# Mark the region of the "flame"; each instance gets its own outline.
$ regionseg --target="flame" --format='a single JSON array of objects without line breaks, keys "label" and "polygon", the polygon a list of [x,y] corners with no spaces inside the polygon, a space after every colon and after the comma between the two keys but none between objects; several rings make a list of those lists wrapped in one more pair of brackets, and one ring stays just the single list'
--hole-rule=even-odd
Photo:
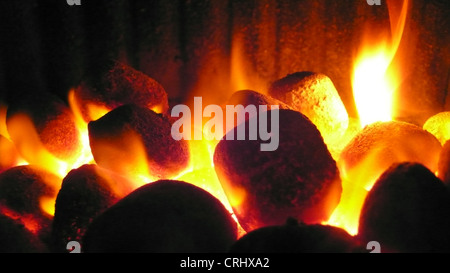
[{"label": "flame", "polygon": [[55,204],[56,196],[42,196],[39,200],[39,205],[40,203],[41,210],[50,216],[54,216],[55,210]]},{"label": "flame", "polygon": [[[394,59],[399,48],[406,22],[409,0],[404,0],[399,7],[399,1],[387,1],[391,27],[391,37],[387,36],[377,41],[368,38],[364,39],[360,52],[355,61],[352,79],[353,93],[361,127],[380,121],[390,121],[394,118],[395,93],[401,82],[401,71],[397,70],[398,65]],[[353,235],[357,235],[360,211],[367,195],[373,186],[378,177],[364,173],[354,173],[367,168],[358,168],[352,173],[347,173],[345,166],[338,166],[341,173],[343,188],[341,201],[334,211],[329,220],[325,223],[343,228]],[[371,170],[368,174],[381,173],[385,170],[379,168],[384,165],[377,156],[377,152],[373,151],[365,160],[364,166]]]},{"label": "flame", "polygon": [[202,128],[194,127],[193,130],[199,131],[203,136],[201,140],[197,140],[193,139],[189,140],[189,147],[191,158],[190,165],[187,170],[175,178],[199,187],[205,190],[218,199],[230,213],[238,225],[239,237],[244,235],[245,233],[233,211],[232,206],[237,201],[227,197],[217,176],[214,166],[213,156],[214,154],[215,148],[219,141],[211,137],[206,136],[207,132],[203,132]]},{"label": "flame", "polygon": [[[65,161],[56,157],[45,148],[40,139],[36,129],[30,117],[25,114],[17,114],[9,119],[8,132],[17,136],[17,138],[14,143],[20,152],[24,160],[18,163],[21,165],[29,163],[40,166],[46,170],[57,175],[61,178],[64,178],[69,171],[82,165],[93,162],[93,158],[90,150],[87,123],[83,121],[79,109],[74,102],[73,93],[69,92],[69,102],[75,118],[75,123],[79,133],[79,137],[81,141],[80,150],[76,158]],[[55,185],[55,187],[58,191],[60,185]]]},{"label": "flame", "polygon": [[358,56],[355,62],[352,80],[353,93],[362,128],[363,126],[379,121],[388,121],[393,119],[394,93],[400,84],[400,75],[399,71],[395,71],[391,66],[400,44],[406,22],[409,0],[404,0],[399,14],[394,8],[392,1],[388,1],[389,12],[391,23],[391,35],[390,44],[388,38],[375,43],[370,39],[366,39]]},{"label": "flame", "polygon": [[6,125],[6,124],[7,106],[0,101],[0,134],[9,139],[10,138],[9,135]]},{"label": "flame", "polygon": [[68,169],[68,163],[57,158],[46,149],[42,143],[34,126],[30,118],[25,114],[19,114],[12,117],[9,121],[8,131],[12,134],[18,136],[14,143],[21,153],[22,157],[29,163],[40,166],[45,169],[61,177],[64,177]]},{"label": "flame", "polygon": [[[94,144],[99,154],[108,158],[122,158],[127,157],[127,160],[102,160],[102,157],[97,159],[103,162],[99,164],[104,168],[109,169],[123,176],[133,182],[134,188],[137,188],[151,182],[158,180],[158,177],[152,175],[148,163],[149,162],[144,144],[141,137],[136,133],[132,131],[109,140],[115,144],[113,145],[107,140],[99,140]],[[125,151],[122,147],[126,147]]]},{"label": "flame", "polygon": [[391,62],[391,61],[385,48],[383,47],[372,52],[365,53],[361,60],[357,61],[354,73],[353,86],[355,103],[356,103],[362,127],[377,121],[387,121],[391,120],[392,114],[392,103],[393,91],[391,87],[394,85],[392,78],[385,74]]},{"label": "flame", "polygon": [[[68,100],[70,108],[71,109],[75,119],[75,123],[78,129],[82,147],[80,155],[73,165],[66,170],[65,174],[72,169],[77,168],[85,164],[93,163],[94,161],[93,156],[91,152],[89,140],[88,123],[84,119],[81,112],[81,108],[77,102],[75,95],[75,90],[71,89],[68,94]],[[90,119],[95,120],[101,117],[106,114],[109,110],[104,107],[99,106],[92,104],[87,105],[88,112]]]},{"label": "flame", "polygon": [[[77,158],[72,162],[68,162],[58,159],[47,150],[40,141],[36,130],[30,118],[25,115],[17,115],[10,121],[9,130],[23,137],[22,141],[16,142],[15,145],[22,145],[20,150],[24,152],[25,161],[20,163],[27,164],[32,163],[40,166],[63,179],[68,172],[85,164],[96,164],[90,146],[88,123],[82,113],[82,109],[76,99],[74,88],[68,92],[68,103],[74,117],[74,121],[77,128],[81,142],[80,152]],[[214,149],[218,142],[212,137],[203,136],[202,140],[190,140],[189,145],[191,157],[190,166],[186,171],[173,178],[191,183],[207,191],[221,201],[232,214],[232,209],[214,170],[213,157]],[[110,181],[116,181],[117,177],[111,179],[112,173],[108,173],[106,169],[115,170],[115,174],[128,182],[121,185],[116,185],[112,188],[121,196],[143,185],[157,180],[158,178],[151,175],[148,165],[148,160],[141,137],[132,133],[122,137],[133,156],[128,162],[118,161],[120,165],[109,166],[100,174]],[[108,113],[109,109],[100,105],[90,103],[83,108],[87,110],[88,120],[95,120]],[[39,200],[41,210],[50,216],[54,215],[56,196],[42,196]],[[121,149],[116,149],[106,143],[99,143],[100,147],[105,153],[119,157],[124,153]],[[56,182],[52,187],[58,191],[62,184]],[[160,111],[156,107],[154,111]]]},{"label": "flame", "polygon": [[[229,211],[232,211],[231,206],[224,192],[214,169],[213,154],[218,141],[214,139],[208,139],[202,131],[203,136],[201,140],[197,140],[193,139],[189,140],[189,147],[191,158],[190,165],[185,172],[184,172],[175,178],[190,183],[207,191],[220,200]],[[194,128],[194,130],[202,130],[198,128]]]},{"label": "flame", "polygon": [[[80,109],[76,102],[74,95],[74,90],[71,90],[68,97],[69,105],[72,111],[81,142],[80,152],[78,153],[76,158],[65,161],[58,158],[48,151],[43,144],[40,139],[36,129],[30,117],[25,114],[18,114],[12,117],[8,121],[8,129],[2,129],[2,133],[8,138],[10,133],[18,137],[14,142],[22,158],[17,162],[16,166],[21,165],[31,164],[39,166],[48,171],[58,176],[61,179],[57,181],[52,181],[51,187],[57,192],[60,188],[62,180],[70,170],[80,167],[81,165],[88,164],[93,162],[93,157],[90,149],[87,123],[83,120]],[[50,216],[54,216],[54,205],[56,200],[56,196],[43,196],[40,200],[40,208]],[[106,109],[89,105],[89,109],[91,117],[99,117],[106,113]],[[6,117],[6,107],[2,107],[0,112],[2,124]]]},{"label": "flame", "polygon": [[[259,76],[254,65],[246,54],[245,34],[238,29],[233,30],[229,64],[228,66],[222,65],[228,62],[228,56],[216,55],[210,57],[199,74],[200,78],[190,94],[194,96],[201,96],[205,105],[208,104],[226,101],[235,91],[242,90],[254,90],[264,94],[267,93],[267,80]],[[193,131],[192,135],[198,134],[202,136],[201,140],[192,139],[188,141],[191,156],[190,165],[186,170],[175,178],[195,185],[207,191],[219,200],[232,215],[233,219],[238,223],[239,237],[246,233],[239,224],[238,220],[234,214],[232,206],[237,205],[245,198],[245,191],[241,189],[236,189],[236,193],[231,197],[227,197],[217,176],[214,166],[213,157],[215,148],[219,141],[214,138],[216,137],[208,134],[212,132],[203,131],[204,126],[208,120],[202,117],[202,128],[195,127],[195,123],[192,124]],[[194,101],[186,101],[187,104],[192,110],[194,106]],[[222,123],[222,132],[226,133],[226,123]]]},{"label": "flame", "polygon": [[[341,173],[341,177],[343,189],[340,202],[327,222],[329,224],[343,228],[350,234],[355,236],[358,232],[358,224],[360,216],[360,211],[364,203],[366,197],[368,193],[372,188],[378,177],[377,175],[382,173],[384,169],[380,164],[377,151],[372,151],[364,160],[363,167],[353,168],[355,169],[349,169],[342,165],[342,161],[338,166]],[[370,172],[360,172],[365,169],[370,169]]]},{"label": "flame", "polygon": [[255,68],[247,62],[248,58],[245,55],[244,39],[241,33],[236,33],[233,37],[231,52],[230,77],[230,89],[234,91],[241,90],[256,90],[265,94],[266,84],[263,80],[256,76],[259,73],[256,73]]},{"label": "flame", "polygon": [[[74,164],[71,165],[69,171],[72,169],[77,168],[85,164],[90,164],[95,162],[90,146],[88,126],[88,121],[99,119],[110,111],[106,106],[87,102],[86,108],[88,116],[87,121],[83,117],[80,105],[78,103],[75,94],[75,89],[70,89],[68,96],[69,105],[75,117],[75,121],[79,132],[82,145],[82,151],[79,157]],[[127,141],[126,145],[133,154],[133,158],[126,162],[121,161],[123,164],[112,166],[111,169],[120,170],[119,172],[125,177],[132,181],[135,189],[147,183],[157,180],[157,178],[152,176],[150,173],[147,162],[147,158],[144,145],[141,138],[138,135],[130,134],[122,138]],[[106,143],[100,143],[101,148],[105,153],[119,157],[123,154],[122,150],[114,148]],[[154,111],[161,111],[161,106],[155,106]]]}]

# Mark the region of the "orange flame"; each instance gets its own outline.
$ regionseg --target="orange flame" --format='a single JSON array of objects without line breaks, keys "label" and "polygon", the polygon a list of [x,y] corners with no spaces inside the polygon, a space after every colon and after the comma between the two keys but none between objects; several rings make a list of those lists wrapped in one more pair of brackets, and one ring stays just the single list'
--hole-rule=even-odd
[{"label": "orange flame", "polygon": [[40,166],[45,169],[63,178],[67,172],[69,164],[66,162],[57,158],[45,148],[40,139],[31,119],[26,114],[19,114],[14,116],[9,120],[8,131],[19,137],[14,142],[23,157],[28,163]]},{"label": "orange flame", "polygon": [[[90,149],[89,140],[89,135],[88,131],[87,122],[83,118],[80,108],[75,98],[75,92],[73,89],[69,91],[68,98],[69,105],[71,109],[75,119],[75,123],[78,129],[81,142],[82,146],[80,155],[74,164],[67,169],[65,174],[72,169],[77,168],[84,164],[93,163],[93,157]],[[105,108],[95,107],[88,105],[89,113],[89,117],[94,119],[98,118],[107,113],[107,111]]]},{"label": "orange flame", "polygon": [[400,84],[400,75],[399,71],[394,71],[391,66],[400,44],[406,22],[407,12],[409,4],[409,0],[404,0],[400,12],[394,9],[393,2],[388,1],[390,19],[391,21],[391,38],[389,44],[389,39],[374,43],[371,39],[366,38],[358,57],[355,62],[354,70],[352,79],[353,91],[356,106],[358,110],[360,121],[362,127],[369,124],[379,121],[387,121],[392,120],[393,115],[394,93]]},{"label": "orange flame", "polygon": [[233,38],[231,52],[231,62],[230,67],[231,71],[230,86],[230,91],[232,92],[240,90],[247,90],[245,89],[254,90],[262,93],[266,93],[267,84],[264,80],[257,76],[259,74],[255,71],[255,67],[250,64],[252,63],[246,62],[249,58],[245,56],[244,38],[243,38],[241,33],[234,33]]},{"label": "orange flame", "polygon": [[[83,119],[81,115],[80,109],[76,103],[73,90],[70,90],[68,100],[75,119],[75,123],[79,133],[79,137],[81,141],[80,147],[80,151],[75,158],[68,160],[61,160],[48,151],[41,141],[34,125],[30,117],[25,114],[18,114],[12,117],[8,121],[8,127],[6,130],[6,106],[2,106],[0,111],[1,125],[1,131],[4,136],[8,138],[11,133],[18,137],[14,142],[14,144],[20,152],[20,156],[24,159],[20,158],[16,165],[22,165],[31,164],[39,166],[48,171],[58,176],[61,180],[53,181],[51,187],[57,192],[60,188],[62,180],[70,170],[77,168],[84,164],[88,164],[93,162],[93,157],[90,149],[87,124]],[[56,196],[43,196],[40,200],[40,206],[42,210],[50,216],[54,215],[54,207]],[[92,117],[99,117],[105,113],[105,109],[98,107],[90,107],[90,113]]]},{"label": "orange flame", "polygon": [[[388,5],[391,27],[391,37],[385,37],[380,41],[375,42],[370,39],[365,39],[360,52],[356,59],[352,79],[354,97],[360,120],[360,125],[363,127],[378,121],[388,121],[393,119],[393,107],[395,104],[394,94],[401,82],[401,78],[400,71],[394,71],[394,58],[397,53],[406,23],[409,0],[404,0],[400,8],[396,6],[397,2],[393,1],[388,1]],[[381,165],[380,159],[374,156],[373,158],[365,158],[367,163],[364,167],[348,171],[342,165],[338,166],[341,172],[343,183],[343,189],[341,201],[326,224],[334,225],[346,229],[349,233],[353,235],[357,234],[360,211],[366,196],[372,187],[378,177],[369,177],[362,173],[354,173]],[[350,176],[352,181],[348,181]]]},{"label": "orange flame", "polygon": [[7,130],[6,124],[7,106],[5,105],[0,101],[0,134],[9,139],[9,134]]},{"label": "orange flame", "polygon": [[238,224],[239,236],[245,235],[245,231],[240,226],[237,218],[234,214],[232,207],[238,200],[228,198],[224,191],[215,171],[213,157],[216,145],[218,144],[218,140],[216,140],[212,137],[204,136],[208,132],[203,132],[202,128],[195,127],[192,129],[200,131],[203,136],[202,140],[197,140],[193,139],[189,140],[189,146],[191,158],[190,165],[187,170],[175,178],[197,186],[205,190],[218,199],[231,214],[233,218]]}]

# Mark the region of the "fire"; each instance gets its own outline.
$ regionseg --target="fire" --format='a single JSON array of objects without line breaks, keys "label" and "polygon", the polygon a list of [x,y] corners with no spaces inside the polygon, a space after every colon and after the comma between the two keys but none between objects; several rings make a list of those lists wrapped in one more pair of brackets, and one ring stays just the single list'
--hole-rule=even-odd
[{"label": "fire", "polygon": [[57,158],[46,149],[43,145],[30,118],[24,114],[19,114],[10,119],[8,129],[10,133],[12,132],[16,135],[20,136],[20,138],[16,139],[15,144],[21,152],[22,157],[28,162],[26,163],[38,165],[49,171],[62,177],[64,177],[68,169],[69,163]]},{"label": "fire", "polygon": [[251,65],[248,61],[248,58],[245,53],[244,40],[241,33],[236,32],[238,33],[234,33],[233,38],[231,51],[230,76],[230,85],[231,91],[245,90],[247,89],[256,90],[262,93],[266,93],[266,84],[264,80],[257,76],[256,68]]},{"label": "fire", "polygon": [[6,137],[7,138],[9,138],[9,134],[6,127],[6,126],[7,106],[5,105],[0,101],[0,135],[2,135]]},{"label": "fire", "polygon": [[[347,172],[342,170],[346,170],[345,166],[339,165],[338,166],[341,171],[341,176],[343,187],[343,189],[340,202],[326,224],[334,225],[343,228],[352,235],[356,235],[358,232],[358,225],[360,214],[360,210],[364,203],[365,198],[375,183],[378,177],[371,172],[367,174],[360,171],[366,168],[362,167],[351,169]],[[364,161],[364,165],[367,168],[372,168],[377,169],[377,174],[381,174],[382,170],[378,168],[378,158],[376,157],[377,153],[375,152],[367,156]]]},{"label": "fire", "polygon": [[193,139],[189,140],[189,146],[191,158],[190,165],[185,172],[184,172],[175,178],[192,184],[204,189],[220,200],[229,211],[232,211],[231,206],[224,192],[215,172],[213,160],[213,154],[218,141],[214,139],[206,137],[201,128],[193,128],[203,134],[202,140],[197,140]]},{"label": "fire", "polygon": [[[90,146],[88,123],[89,120],[96,120],[102,117],[111,110],[104,106],[93,103],[88,103],[86,106],[88,118],[88,121],[83,117],[80,106],[75,97],[75,90],[71,89],[69,92],[68,99],[70,107],[74,114],[82,143],[82,152],[76,163],[69,167],[72,169],[77,168],[84,164],[95,163],[94,158]],[[133,181],[135,189],[136,188],[157,179],[148,172],[147,159],[144,146],[140,137],[134,134],[129,134],[124,140],[135,156],[126,164],[115,167],[121,170],[130,181]],[[116,150],[107,145],[103,145],[110,153],[119,157],[122,155],[122,151]],[[161,107],[156,106],[152,110],[156,112],[161,111]]]},{"label": "fire", "polygon": [[388,121],[392,119],[393,86],[396,86],[392,81],[393,79],[390,74],[388,76],[387,71],[389,66],[392,61],[385,47],[383,46],[374,51],[365,53],[356,63],[353,78],[353,87],[355,103],[356,103],[359,115],[360,121],[362,127],[369,124],[379,121]]},{"label": "fire", "polygon": [[190,165],[187,170],[175,178],[176,179],[190,183],[205,190],[217,198],[232,215],[233,219],[238,223],[239,231],[239,236],[245,235],[245,231],[241,228],[237,219],[233,212],[232,205],[236,205],[237,200],[229,198],[225,193],[215,171],[213,157],[215,148],[219,141],[208,135],[208,132],[202,130],[203,126],[199,128],[192,125],[194,133],[202,134],[202,138],[198,140],[194,139],[189,140],[189,147],[191,158]]},{"label": "fire", "polygon": [[[20,164],[37,164],[62,179],[72,170],[86,164],[95,164],[89,137],[88,124],[90,120],[96,120],[107,114],[110,110],[103,106],[91,103],[83,106],[87,113],[83,113],[80,105],[75,96],[75,90],[71,89],[68,94],[68,102],[79,134],[80,144],[80,151],[75,159],[69,162],[59,159],[50,153],[42,144],[30,118],[25,115],[18,115],[11,120],[8,129],[25,138],[15,145],[24,145],[23,149],[25,160]],[[214,170],[213,157],[214,150],[218,141],[213,138],[205,136],[200,140],[193,140],[189,142],[190,153],[192,158],[190,167],[176,177],[170,179],[177,179],[191,183],[207,191],[220,200],[228,210],[232,212],[231,206],[223,190]],[[132,134],[123,137],[124,144],[132,151],[134,156],[127,162],[112,169],[124,170],[120,175],[128,182],[133,182],[129,186],[135,189],[145,184],[158,180],[150,172],[147,164],[148,160],[140,137]],[[39,199],[41,210],[50,216],[54,215],[56,196],[44,196]],[[119,150],[107,151],[118,157],[122,156],[123,151]],[[129,188],[121,189],[119,185],[117,191],[121,192],[130,192]],[[61,185],[56,183],[52,187],[58,192]],[[101,149],[113,149],[105,143]],[[6,106],[2,112],[2,116],[6,119]],[[159,111],[159,108],[154,108],[153,111]]]},{"label": "fire", "polygon": [[366,39],[359,54],[355,62],[352,80],[353,93],[362,128],[363,126],[379,121],[388,121],[393,119],[393,111],[395,91],[400,84],[400,75],[399,71],[395,71],[391,66],[397,53],[406,22],[409,0],[404,0],[399,13],[393,1],[388,1],[389,12],[391,23],[391,39],[384,38],[384,40],[375,42],[370,39]]},{"label": "fire", "polygon": [[[401,71],[396,70],[397,66],[394,59],[397,53],[406,23],[407,13],[409,6],[409,0],[404,0],[400,7],[396,1],[387,1],[389,12],[391,28],[391,36],[376,40],[365,38],[358,56],[355,61],[352,79],[353,93],[361,127],[380,121],[389,121],[394,119],[395,93],[401,82]],[[366,196],[379,176],[372,177],[366,174],[365,170],[370,170],[382,164],[374,152],[364,160],[364,166],[351,170],[347,170],[342,162],[338,162],[343,182],[343,190],[341,201],[327,223],[346,229],[352,235],[357,234],[360,211]],[[379,170],[378,175],[385,170]]]},{"label": "fire", "polygon": [[55,204],[56,196],[48,197],[50,196],[42,196],[39,201],[40,203],[41,209],[50,216],[53,216],[55,212]]}]

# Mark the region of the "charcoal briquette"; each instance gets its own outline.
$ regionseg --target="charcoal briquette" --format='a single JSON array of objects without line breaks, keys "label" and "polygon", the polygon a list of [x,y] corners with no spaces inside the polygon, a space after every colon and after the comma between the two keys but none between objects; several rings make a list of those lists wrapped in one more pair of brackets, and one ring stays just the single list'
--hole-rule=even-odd
[{"label": "charcoal briquette", "polygon": [[138,252],[161,253],[204,253],[225,252],[237,239],[237,224],[229,212],[219,200],[204,190],[191,184],[182,181],[160,180],[140,187],[111,207],[95,219],[88,228],[82,243],[85,252]]},{"label": "charcoal briquette", "polygon": [[357,239],[342,229],[337,227],[327,225],[315,224],[308,225],[301,223],[297,223],[296,219],[288,219],[284,225],[261,227],[246,234],[233,244],[229,252],[232,253],[253,253],[251,254],[262,253],[348,253],[361,252],[362,249]]},{"label": "charcoal briquette", "polygon": [[[216,146],[214,154],[214,166],[219,179],[238,219],[242,227],[248,232],[254,229],[271,225],[281,225],[290,216],[308,224],[314,224],[327,220],[339,201],[342,189],[339,173],[336,163],[328,150],[320,133],[314,124],[304,115],[296,111],[283,109],[268,111],[268,123],[270,124],[274,111],[279,111],[279,145],[275,151],[261,151],[261,144],[265,142],[260,138],[252,141],[249,137],[249,124],[253,119],[248,120],[229,132]],[[234,134],[239,130],[239,126],[245,126],[246,140],[230,140],[229,135]]]},{"label": "charcoal briquette", "polygon": [[112,110],[122,105],[129,104],[135,104],[155,111],[159,113],[165,113],[168,109],[168,96],[163,86],[154,79],[140,71],[124,63],[115,62],[109,71],[104,74],[104,77],[99,85],[90,84],[86,82],[81,83],[75,90],[75,97],[78,103],[81,107],[81,111],[84,119],[88,122],[94,118],[90,116],[88,105],[94,105],[103,107],[109,110]]},{"label": "charcoal briquette", "polygon": [[424,253],[446,253],[450,252],[450,193],[441,181],[427,168],[421,164],[411,162],[395,163],[382,174],[366,197],[360,216],[358,234],[362,241],[376,241],[380,243],[382,252],[394,252],[409,253],[413,252]]},{"label": "charcoal briquette", "polygon": [[5,171],[0,174],[0,212],[21,223],[31,232],[44,241],[48,239],[53,216],[51,207],[49,212],[44,207],[43,200],[50,200],[50,206],[53,207],[52,201],[56,198],[57,193],[54,187],[61,184],[61,178],[39,167],[30,165],[24,165],[11,168]]},{"label": "charcoal briquette", "polygon": [[69,172],[63,181],[55,202],[55,212],[52,225],[52,250],[55,252],[66,252],[66,246],[69,241],[76,241],[80,242],[87,228],[92,221],[105,210],[113,205],[132,190],[132,186],[130,182],[116,174],[103,169],[94,164],[88,164],[80,167]]},{"label": "charcoal briquette", "polygon": [[158,114],[151,110],[137,105],[123,105],[111,111],[101,118],[88,124],[90,145],[94,159],[98,165],[124,175],[146,175],[147,168],[151,177],[156,178],[171,178],[181,172],[188,166],[189,160],[189,148],[185,140],[176,141],[171,134],[171,124],[168,118],[164,115]]}]

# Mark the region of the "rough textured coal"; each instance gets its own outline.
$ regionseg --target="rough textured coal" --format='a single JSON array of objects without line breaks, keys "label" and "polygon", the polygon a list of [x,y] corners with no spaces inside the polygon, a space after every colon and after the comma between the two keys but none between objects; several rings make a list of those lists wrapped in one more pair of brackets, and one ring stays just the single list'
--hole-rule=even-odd
[{"label": "rough textured coal", "polygon": [[90,144],[93,156],[98,165],[115,171],[119,173],[126,174],[133,173],[133,168],[138,167],[128,163],[134,158],[138,156],[133,148],[136,143],[136,136],[143,147],[150,174],[155,177],[164,178],[169,178],[177,174],[188,166],[189,160],[189,150],[186,140],[176,141],[171,135],[171,124],[167,117],[161,114],[157,114],[151,110],[135,105],[123,105],[111,111],[101,118],[88,124]]},{"label": "rough textured coal", "polygon": [[27,165],[14,167],[7,170],[0,174],[0,209],[3,214],[6,214],[25,225],[25,227],[44,241],[48,240],[52,218],[53,216],[44,211],[41,205],[42,198],[47,198],[51,199],[56,197],[56,193],[52,185],[57,183],[61,184],[61,179],[53,174],[34,166]]},{"label": "rough textured coal", "polygon": [[377,122],[367,126],[354,137],[343,150],[340,157],[339,163],[347,174],[354,169],[360,169],[366,177],[376,178],[394,163],[405,161],[417,162],[421,163],[433,171],[437,170],[439,155],[442,148],[438,140],[430,133],[415,125],[404,122],[394,121],[387,122]]},{"label": "rough textured coal", "polygon": [[72,170],[64,179],[60,190],[56,199],[55,208],[55,213],[52,225],[52,250],[56,252],[66,252],[66,246],[68,242],[73,240],[80,242],[92,220],[121,199],[127,192],[131,192],[131,186],[126,184],[126,180],[104,170],[95,165],[84,165],[79,168]]},{"label": "rough textured coal", "polygon": [[[251,119],[239,126],[246,126],[246,140],[227,140],[227,135],[216,147],[214,155],[214,165],[219,179],[225,191],[231,202],[234,211],[242,227],[248,232],[256,228],[271,225],[282,225],[288,217],[294,217],[305,223],[318,223],[327,220],[333,210],[339,201],[342,188],[338,170],[335,161],[331,156],[318,130],[307,117],[296,111],[282,109],[269,111],[268,119],[270,123],[273,111],[279,111],[279,147],[274,151],[261,151],[260,144],[264,142],[260,139],[256,140],[249,140],[248,125]],[[236,134],[236,129],[226,134]]]},{"label": "rough textured coal", "polygon": [[47,252],[48,250],[45,244],[35,235],[28,230],[20,223],[4,215],[0,215],[0,253],[40,253]]},{"label": "rough textured coal", "polygon": [[288,219],[285,225],[264,227],[251,231],[239,239],[230,249],[230,253],[346,253],[359,252],[362,250],[356,238],[355,238],[342,229],[337,227],[317,224],[312,225],[298,224],[295,219]]},{"label": "rough textured coal", "polygon": [[81,108],[85,120],[91,121],[86,106],[90,103],[102,106],[110,110],[125,104],[134,104],[154,110],[161,114],[168,110],[168,98],[165,90],[157,81],[145,74],[135,69],[128,65],[118,62],[116,62],[108,72],[104,75],[103,83],[97,86],[92,86],[87,83],[83,83],[79,87],[75,89],[75,95]]},{"label": "rough textured coal", "polygon": [[344,135],[349,125],[349,118],[345,107],[332,81],[325,74],[310,72],[296,72],[276,81],[270,86],[268,94],[288,104],[308,117],[317,127],[324,139],[325,143],[331,146],[339,142]]},{"label": "rough textured coal", "polygon": [[450,249],[450,193],[441,181],[423,165],[416,163],[396,163],[382,175],[368,194],[361,212],[358,235],[363,240],[377,240],[381,246],[381,251],[388,252],[443,252],[448,253]]},{"label": "rough textured coal", "polygon": [[42,92],[14,100],[15,101],[8,106],[6,123],[8,131],[12,140],[23,157],[29,162],[33,164],[38,164],[42,163],[36,158],[34,153],[30,152],[30,146],[37,146],[32,140],[33,133],[31,128],[27,128],[27,130],[23,130],[23,125],[21,120],[18,121],[14,118],[24,115],[28,117],[33,125],[39,140],[39,145],[43,145],[44,149],[57,158],[67,161],[72,161],[77,158],[81,150],[81,142],[78,130],[75,123],[73,114],[65,102],[54,96],[48,93]]},{"label": "rough textured coal", "polygon": [[220,201],[202,189],[182,181],[161,180],[142,186],[107,210],[92,222],[85,235],[82,246],[85,252],[156,252],[161,253],[172,252],[183,253],[206,252],[225,252],[237,239],[237,225]]}]

